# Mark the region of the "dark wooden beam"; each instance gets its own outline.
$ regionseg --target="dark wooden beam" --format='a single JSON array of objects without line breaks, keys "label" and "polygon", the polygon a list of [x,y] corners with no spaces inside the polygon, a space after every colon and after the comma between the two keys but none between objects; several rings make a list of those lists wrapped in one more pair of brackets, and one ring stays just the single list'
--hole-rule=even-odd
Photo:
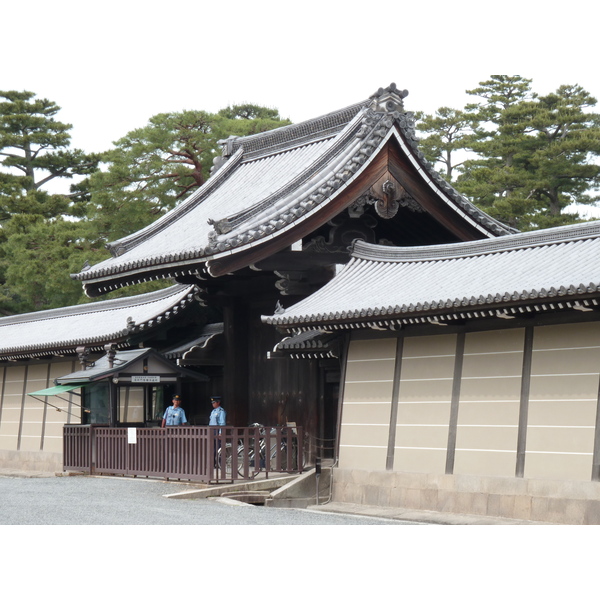
[{"label": "dark wooden beam", "polygon": [[257,262],[252,266],[259,270],[272,271],[307,271],[319,267],[324,267],[347,263],[350,257],[348,253],[339,252],[325,253],[321,253],[306,251],[294,251],[284,250]]}]

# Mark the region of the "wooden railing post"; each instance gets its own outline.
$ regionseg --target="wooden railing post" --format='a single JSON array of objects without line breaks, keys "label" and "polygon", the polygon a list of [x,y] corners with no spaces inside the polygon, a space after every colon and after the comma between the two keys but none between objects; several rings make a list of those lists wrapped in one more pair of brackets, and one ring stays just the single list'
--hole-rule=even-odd
[{"label": "wooden railing post", "polygon": [[95,427],[92,425],[90,425],[89,443],[89,447],[90,467],[89,465],[90,474],[95,474],[96,460],[97,453],[96,438]]}]

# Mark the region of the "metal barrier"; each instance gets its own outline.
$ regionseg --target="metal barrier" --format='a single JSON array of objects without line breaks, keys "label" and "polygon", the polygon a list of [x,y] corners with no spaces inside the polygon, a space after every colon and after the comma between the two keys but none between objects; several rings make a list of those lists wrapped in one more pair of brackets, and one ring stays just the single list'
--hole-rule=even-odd
[{"label": "metal barrier", "polygon": [[229,427],[200,427],[140,428],[110,427],[95,425],[65,425],[63,441],[64,451],[63,470],[68,471],[73,470],[96,474],[116,474],[132,476],[144,476],[207,482],[234,481],[254,478],[261,473],[266,477],[271,473],[301,473],[305,464],[304,440],[302,428],[292,427],[280,427],[266,428],[260,425],[245,428]]}]

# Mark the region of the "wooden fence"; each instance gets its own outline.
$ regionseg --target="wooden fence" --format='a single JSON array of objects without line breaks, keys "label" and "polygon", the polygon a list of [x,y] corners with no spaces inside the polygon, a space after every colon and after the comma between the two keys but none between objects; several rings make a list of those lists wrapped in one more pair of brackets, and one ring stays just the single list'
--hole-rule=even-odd
[{"label": "wooden fence", "polygon": [[81,471],[92,474],[106,474],[155,477],[206,482],[215,482],[251,479],[262,473],[267,477],[272,473],[301,473],[305,463],[304,442],[302,428],[288,426],[268,428],[259,425],[245,428],[229,427],[197,427],[189,426],[162,428],[142,428],[110,427],[95,425],[64,425],[64,455],[63,470],[68,471]]}]

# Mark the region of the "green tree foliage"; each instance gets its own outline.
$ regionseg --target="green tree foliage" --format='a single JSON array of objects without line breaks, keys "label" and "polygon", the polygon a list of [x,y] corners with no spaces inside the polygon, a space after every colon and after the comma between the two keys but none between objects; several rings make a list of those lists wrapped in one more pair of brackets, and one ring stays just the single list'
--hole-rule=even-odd
[{"label": "green tree foliage", "polygon": [[596,105],[596,99],[578,85],[563,85],[555,92],[538,98],[536,105],[530,107],[531,130],[535,135],[537,143],[527,165],[528,169],[533,175],[529,194],[536,201],[536,205],[546,212],[550,223],[556,221],[560,223],[561,211],[571,203],[592,204],[600,198],[595,193],[600,182],[600,166],[597,161],[600,154],[600,114],[585,110]]},{"label": "green tree foliage", "polygon": [[[590,111],[597,101],[579,85],[561,86],[555,92],[542,97],[532,93],[530,80],[517,76],[495,75],[468,93],[479,98],[479,102],[466,105],[464,113],[471,119],[467,131],[461,131],[460,147],[469,151],[469,158],[456,169],[459,173],[454,183],[455,187],[491,215],[523,230],[561,225],[577,221],[579,216],[563,212],[572,203],[591,204],[599,200],[595,193],[600,180],[600,115]],[[429,158],[442,163],[442,144],[436,137],[444,133],[443,124],[436,124],[431,116],[423,120],[420,128],[430,134],[427,139],[434,150],[428,150]],[[453,154],[457,148],[452,147],[448,151]]]},{"label": "green tree foliage", "polygon": [[475,158],[465,161],[455,186],[491,215],[513,226],[522,226],[535,207],[528,197],[529,174],[522,169],[534,139],[528,135],[524,105],[528,105],[534,98],[530,88],[531,81],[518,76],[496,75],[466,93],[481,98],[479,103],[468,104],[465,110],[472,115],[474,125],[472,134],[469,138],[466,147],[475,154]]},{"label": "green tree foliage", "polygon": [[280,118],[278,110],[248,104],[228,107],[215,114],[202,111],[191,110],[175,113],[164,113],[152,117],[146,126],[132,131],[116,142],[113,149],[105,153],[102,159],[105,167],[90,178],[88,183],[92,199],[87,218],[93,219],[99,240],[111,241],[138,231],[172,208],[183,198],[203,184],[209,176],[214,158],[221,153],[218,141],[233,136],[244,136],[273,129],[291,123]]},{"label": "green tree foliage", "polygon": [[[82,199],[81,191],[77,190],[70,194],[53,193],[48,189],[52,182],[88,175],[96,169],[99,157],[70,148],[70,126],[54,119],[61,108],[50,100],[37,98],[33,92],[0,91],[0,315],[60,305],[65,299],[76,300],[82,293],[69,277],[68,271],[60,272],[61,266],[66,267],[66,256],[75,253],[80,246],[81,235],[76,233],[77,223],[69,222],[73,206]],[[31,274],[28,285],[22,283]]]},{"label": "green tree foliage", "polygon": [[420,142],[420,148],[430,162],[434,164],[440,164],[444,167],[442,172],[448,181],[452,181],[455,171],[462,163],[454,161],[458,151],[462,150],[467,146],[471,132],[475,124],[473,117],[466,112],[442,106],[434,115],[427,115],[417,112],[416,117],[418,121],[417,129],[428,135]]},{"label": "green tree foliage", "polygon": [[0,296],[0,306],[4,306],[4,312],[26,312],[75,304],[86,301],[82,293],[81,284],[72,280],[68,274],[78,271],[85,260],[97,260],[97,254],[103,255],[107,251],[94,248],[86,238],[86,223],[59,218],[52,220],[47,220],[38,215],[15,215],[10,221],[6,231],[7,235],[2,245],[5,259],[5,276],[4,297]]}]

